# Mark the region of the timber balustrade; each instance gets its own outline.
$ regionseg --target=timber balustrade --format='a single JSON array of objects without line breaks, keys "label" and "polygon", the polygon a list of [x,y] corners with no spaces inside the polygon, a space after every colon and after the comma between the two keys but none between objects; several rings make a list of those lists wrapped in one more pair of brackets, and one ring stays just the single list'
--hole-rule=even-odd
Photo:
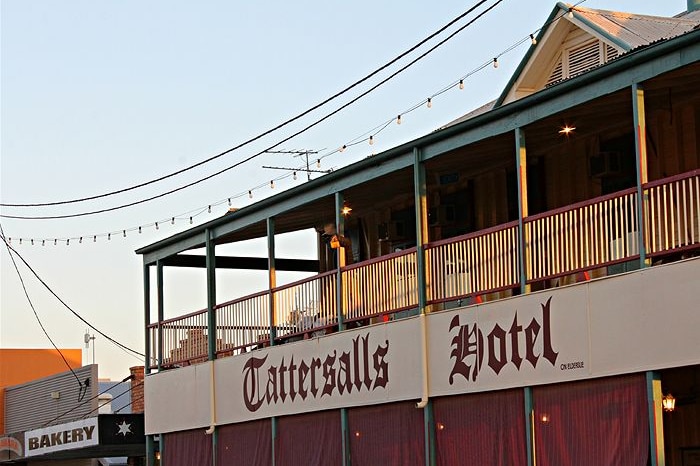
[{"label": "timber balustrade", "polygon": [[[523,222],[526,283],[543,282],[597,269],[604,275],[608,266],[639,259],[638,191],[633,188],[525,218]],[[226,356],[269,345],[271,329],[275,331],[278,343],[317,336],[337,328],[337,271],[332,271],[215,306],[217,333],[216,349],[219,356]],[[427,303],[438,309],[441,304],[496,293],[509,292],[520,288],[520,240],[518,221],[465,235],[424,245]],[[398,312],[416,310],[418,306],[417,253],[416,247],[345,267],[341,271],[343,317],[350,327],[368,322],[373,317],[394,315]],[[648,183],[643,186],[644,208],[644,243],[647,254],[653,262],[671,256],[680,257],[700,248],[700,169],[680,175]],[[205,361],[208,353],[207,313],[203,310],[149,325],[154,368],[160,353],[162,368]],[[270,299],[274,300],[274,322],[270,322]]]}]

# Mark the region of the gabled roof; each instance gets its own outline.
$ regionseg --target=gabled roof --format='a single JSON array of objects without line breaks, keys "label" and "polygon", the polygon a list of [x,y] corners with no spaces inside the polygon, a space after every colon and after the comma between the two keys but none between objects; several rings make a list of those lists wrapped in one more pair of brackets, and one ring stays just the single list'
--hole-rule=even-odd
[{"label": "gabled roof", "polygon": [[679,36],[695,29],[700,25],[700,11],[686,12],[675,17],[664,17],[600,10],[581,7],[559,2],[554,8],[536,37],[537,44],[531,46],[496,102],[494,108],[503,105],[523,75],[535,66],[548,66],[552,57],[543,57],[545,49],[550,54],[560,51],[561,42],[567,30],[574,26],[616,49],[620,53],[625,53],[649,44]]}]

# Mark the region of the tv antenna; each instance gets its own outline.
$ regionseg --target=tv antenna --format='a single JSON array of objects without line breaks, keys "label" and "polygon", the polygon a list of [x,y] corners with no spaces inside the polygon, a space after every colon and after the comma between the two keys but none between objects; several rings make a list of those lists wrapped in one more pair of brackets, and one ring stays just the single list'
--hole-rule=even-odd
[{"label": "tv antenna", "polygon": [[85,348],[89,350],[90,344],[92,341],[92,364],[95,364],[95,341],[96,337],[94,335],[90,335],[89,331],[87,328],[84,337]]},{"label": "tv antenna", "polygon": [[317,155],[320,151],[326,149],[316,150],[309,150],[303,149],[301,150],[274,150],[266,151],[266,153],[277,154],[293,154],[294,158],[298,157],[304,159],[306,168],[279,167],[275,166],[264,166],[261,168],[278,170],[293,171],[296,178],[296,171],[306,172],[307,176],[307,181],[311,181],[311,173],[320,173],[327,174],[332,172],[332,169],[324,170],[320,170],[320,159],[317,159],[316,165],[317,169],[312,169],[310,165],[309,155]]}]

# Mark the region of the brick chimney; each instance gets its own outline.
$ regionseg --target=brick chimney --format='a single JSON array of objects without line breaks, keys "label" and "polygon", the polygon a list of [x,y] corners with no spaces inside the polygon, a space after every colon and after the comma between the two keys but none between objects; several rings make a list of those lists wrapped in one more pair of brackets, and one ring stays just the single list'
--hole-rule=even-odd
[{"label": "brick chimney", "polygon": [[134,413],[140,413],[144,412],[144,402],[143,398],[144,394],[143,384],[144,378],[144,366],[135,366],[130,368],[130,372],[133,377],[131,381],[131,401],[132,399],[131,410]]}]

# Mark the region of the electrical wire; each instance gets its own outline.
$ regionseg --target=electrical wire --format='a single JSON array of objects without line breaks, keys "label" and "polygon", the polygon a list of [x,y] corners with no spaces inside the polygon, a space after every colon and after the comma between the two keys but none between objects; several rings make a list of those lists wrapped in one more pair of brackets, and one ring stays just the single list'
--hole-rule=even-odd
[{"label": "electrical wire", "polygon": [[130,385],[128,389],[111,398],[111,399],[101,404],[98,403],[98,407],[94,408],[85,414],[82,418],[82,419],[86,419],[91,414],[96,411],[97,411],[104,406],[110,403],[124,395],[132,391],[134,387],[133,383],[132,385]]},{"label": "electrical wire", "polygon": [[81,217],[114,211],[145,203],[183,190],[218,176],[251,160],[273,149],[298,136],[333,116],[372,92],[421,60],[454,37],[505,0],[498,0],[475,17],[414,59],[376,84],[338,108],[271,146],[248,157],[232,165],[194,181],[167,191],[147,198],[111,207],[71,214],[47,216],[24,216],[1,214],[0,217],[13,219],[32,220],[49,220]]},{"label": "electrical wire", "polygon": [[239,144],[206,159],[176,171],[142,183],[100,194],[74,199],[60,201],[36,203],[0,203],[1,207],[44,207],[84,202],[116,195],[153,184],[186,172],[210,162],[250,144],[294,122],[329,103],[370,79],[413,52],[440,34],[484,4],[488,0],[480,0],[468,9],[428,36],[380,67],[336,93],[302,112],[267,130]]},{"label": "electrical wire", "polygon": [[134,402],[138,401],[143,400],[145,395],[142,395],[136,398],[132,398],[130,402],[122,407],[116,410],[113,414],[117,414],[121,411],[129,406],[131,406]]},{"label": "electrical wire", "polygon": [[20,282],[27,300],[36,320],[44,334],[61,357],[63,361],[77,381],[79,385],[79,401],[81,401],[80,397],[80,393],[83,393],[84,385],[67,360],[65,356],[55,343],[47,331],[40,318],[30,297],[23,278],[13,255],[13,252],[18,255],[5,240],[4,231],[0,224],[0,235],[5,243],[9,255]]},{"label": "electrical wire", "polygon": [[134,375],[129,375],[120,381],[111,386],[95,395],[89,399],[81,403],[75,405],[71,408],[47,422],[42,426],[42,428],[46,427],[82,406],[90,402],[121,384],[134,379]]},{"label": "electrical wire", "polygon": [[[76,317],[89,327],[112,343],[139,356],[145,358],[144,354],[133,349],[119,342],[98,329],[84,318],[61,298],[54,291],[38,274],[20,254],[10,245],[2,231],[2,227],[0,224],[0,237],[10,253],[12,259],[12,252],[17,256],[32,273],[35,277],[58,301]],[[23,288],[25,283],[22,280]],[[13,263],[15,262],[13,257]],[[16,270],[17,268],[15,263]]]}]

